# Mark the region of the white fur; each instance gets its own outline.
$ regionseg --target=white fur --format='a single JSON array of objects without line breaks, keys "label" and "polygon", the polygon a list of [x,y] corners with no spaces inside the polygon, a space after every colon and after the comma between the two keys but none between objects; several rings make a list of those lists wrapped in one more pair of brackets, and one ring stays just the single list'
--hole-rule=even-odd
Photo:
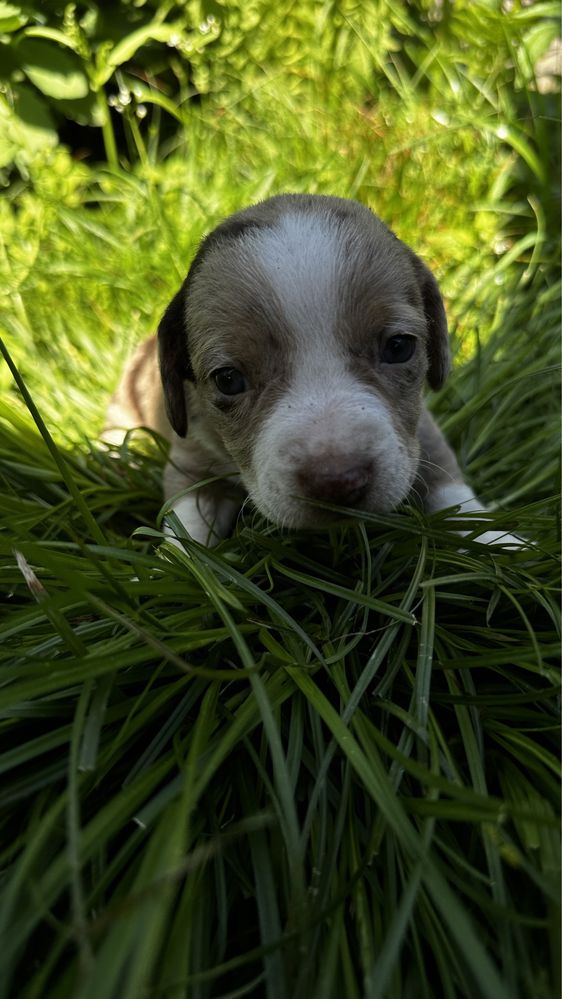
[{"label": "white fur", "polygon": [[[425,505],[428,512],[435,512],[453,507],[460,507],[460,513],[486,512],[486,508],[476,496],[470,487],[464,483],[454,482],[449,484],[442,485],[435,490],[427,497]],[[483,544],[507,546],[525,547],[525,543],[522,539],[505,532],[488,530],[477,536],[476,540]],[[462,537],[472,532],[464,531],[458,531]]]},{"label": "white fur", "polygon": [[368,507],[372,510],[390,510],[407,496],[416,474],[417,457],[407,453],[396,433],[389,410],[379,397],[363,388],[331,358],[316,377],[306,374],[297,379],[290,392],[277,405],[265,422],[255,446],[252,479],[244,481],[256,505],[274,519],[288,526],[298,526],[315,518],[314,508],[303,503],[298,497],[303,492],[297,481],[297,473],[329,448],[330,457],[354,458],[358,465],[371,460],[377,471]]},{"label": "white fur", "polygon": [[483,511],[484,507],[475,495],[471,488],[466,483],[453,482],[441,485],[432,492],[427,498],[425,502],[426,509],[430,512],[434,512],[451,507],[457,506],[461,507],[462,512]]},{"label": "white fur", "polygon": [[296,213],[287,213],[275,227],[248,236],[248,243],[283,305],[284,317],[294,334],[301,334],[309,344],[311,336],[320,335],[325,342],[333,332],[337,306],[337,280],[345,263],[337,225],[325,217],[312,218]]},{"label": "white fur", "polygon": [[[203,545],[211,547],[218,543],[221,539],[228,535],[239,508],[239,504],[225,497],[218,498],[192,493],[177,500],[173,506],[173,510],[188,535],[194,540]],[[177,537],[174,528],[169,524],[165,522],[165,534],[182,549],[181,538]]]}]

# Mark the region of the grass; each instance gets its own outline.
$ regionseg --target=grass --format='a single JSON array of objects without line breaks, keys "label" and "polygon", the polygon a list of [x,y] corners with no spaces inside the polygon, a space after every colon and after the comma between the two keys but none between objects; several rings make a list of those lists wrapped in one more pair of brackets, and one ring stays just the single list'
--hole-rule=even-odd
[{"label": "grass", "polygon": [[[5,356],[0,407],[0,561],[5,598],[0,623],[0,710],[1,996],[295,997],[554,997],[559,991],[559,656],[558,239],[551,219],[555,170],[544,137],[550,102],[506,72],[497,19],[475,4],[476,15],[456,15],[483,44],[461,65],[452,39],[410,38],[386,62],[360,38],[353,94],[331,98],[325,76],[269,75],[227,105],[211,96],[193,116],[184,142],[166,152],[147,142],[142,163],[116,173],[71,162],[62,149],[31,165],[29,179],[0,201],[0,229],[6,294],[0,305]],[[479,545],[475,521],[464,516],[462,546],[451,522],[406,505],[390,517],[354,515],[325,532],[281,533],[247,510],[233,537],[211,552],[188,542],[184,555],[166,544],[159,530],[161,447],[147,435],[136,434],[116,453],[96,444],[107,398],[132,343],[151,332],[202,233],[235,207],[283,189],[345,194],[367,201],[434,266],[446,293],[457,365],[443,391],[430,400],[495,528],[525,535],[530,548],[512,553]],[[358,24],[348,15],[341,36],[340,66],[348,56]],[[377,100],[357,102],[368,63]]]}]

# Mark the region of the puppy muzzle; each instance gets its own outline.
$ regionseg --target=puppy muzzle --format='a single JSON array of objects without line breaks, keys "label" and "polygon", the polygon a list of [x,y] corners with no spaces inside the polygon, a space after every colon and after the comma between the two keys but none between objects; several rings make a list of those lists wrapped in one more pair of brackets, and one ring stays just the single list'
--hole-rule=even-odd
[{"label": "puppy muzzle", "polygon": [[296,527],[313,526],[323,518],[321,511],[312,509],[311,502],[317,501],[374,512],[383,512],[392,509],[405,498],[414,479],[417,466],[417,442],[396,429],[390,408],[382,399],[350,379],[343,390],[334,385],[331,392],[312,383],[282,400],[266,421],[257,439],[251,468],[245,476],[245,484],[256,507],[274,522]]},{"label": "puppy muzzle", "polygon": [[358,506],[365,498],[370,488],[373,472],[373,463],[347,455],[331,454],[333,455],[318,455],[313,460],[297,469],[295,475],[296,483],[303,497],[315,500],[323,500],[344,506]]}]

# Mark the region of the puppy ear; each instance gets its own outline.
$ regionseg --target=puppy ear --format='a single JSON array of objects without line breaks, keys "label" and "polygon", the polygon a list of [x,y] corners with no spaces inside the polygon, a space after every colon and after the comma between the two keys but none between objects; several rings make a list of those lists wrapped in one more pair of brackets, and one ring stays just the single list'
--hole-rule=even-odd
[{"label": "puppy ear", "polygon": [[422,297],[429,335],[428,348],[429,359],[428,380],[430,387],[435,390],[441,388],[449,372],[450,366],[450,353],[447,320],[443,300],[436,280],[430,270],[416,255],[414,262]]},{"label": "puppy ear", "polygon": [[185,437],[187,432],[187,413],[185,397],[185,380],[193,377],[187,346],[187,332],[185,320],[185,283],[169,304],[158,327],[158,340],[159,362],[167,415],[171,425],[178,436]]}]

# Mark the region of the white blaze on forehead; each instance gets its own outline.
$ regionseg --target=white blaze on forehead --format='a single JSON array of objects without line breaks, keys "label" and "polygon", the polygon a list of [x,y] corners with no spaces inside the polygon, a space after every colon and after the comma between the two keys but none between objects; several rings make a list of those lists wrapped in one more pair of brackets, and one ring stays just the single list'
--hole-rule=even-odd
[{"label": "white blaze on forehead", "polygon": [[345,257],[345,245],[341,228],[337,221],[321,215],[294,212],[282,216],[273,227],[253,232],[247,239],[247,245],[255,256],[256,263],[274,289],[278,300],[282,304],[284,317],[294,333],[305,332],[309,335],[321,329],[324,338],[334,331],[337,308],[338,283]]}]

